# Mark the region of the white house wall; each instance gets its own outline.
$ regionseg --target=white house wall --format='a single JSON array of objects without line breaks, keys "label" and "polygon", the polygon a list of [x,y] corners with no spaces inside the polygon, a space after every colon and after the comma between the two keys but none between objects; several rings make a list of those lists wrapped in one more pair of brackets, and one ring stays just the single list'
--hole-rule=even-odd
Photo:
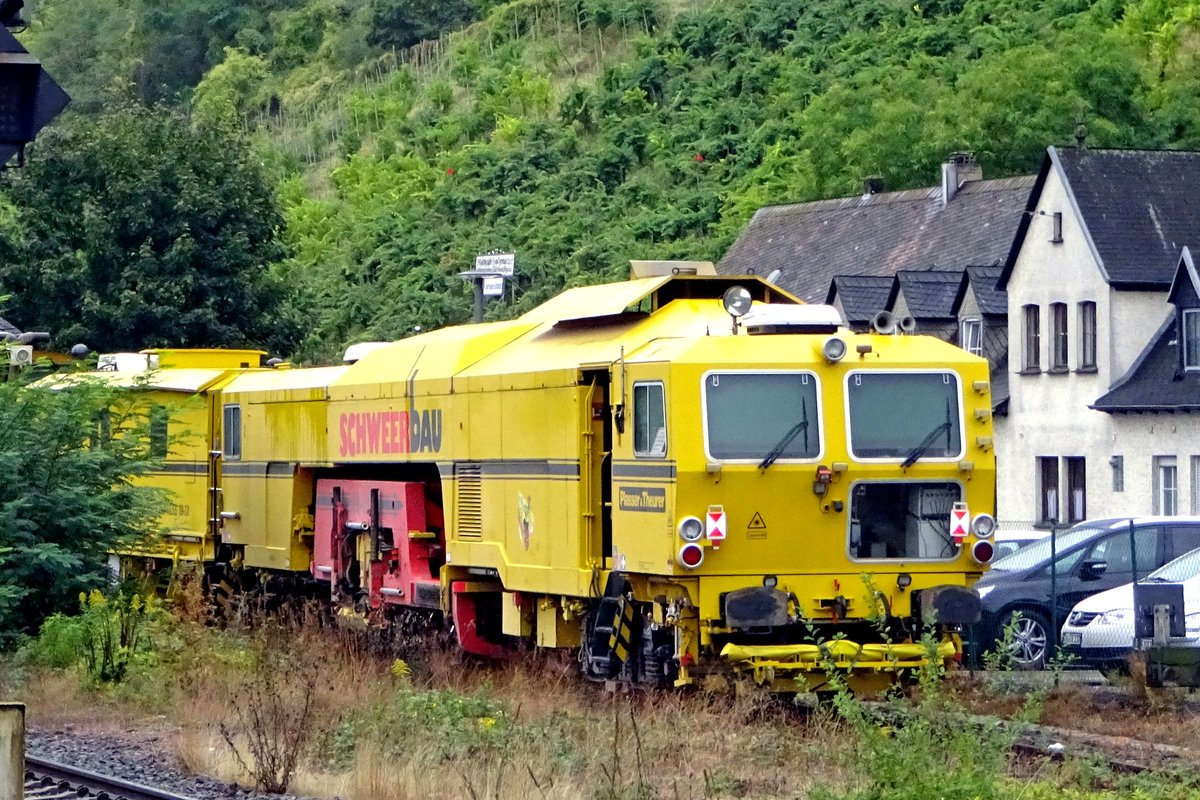
[{"label": "white house wall", "polygon": [[1172,307],[1166,302],[1166,291],[1118,291],[1109,289],[1110,324],[1112,336],[1108,336],[1108,363],[1112,368],[1106,389],[1125,375],[1135,362],[1140,353],[1158,331],[1167,316],[1173,313]]},{"label": "white house wall", "polygon": [[[1111,293],[1056,169],[1051,169],[1007,285],[1008,295],[1009,415],[996,420],[997,510],[1002,522],[1030,525],[1040,517],[1038,456],[1060,457],[1059,518],[1067,519],[1067,476],[1062,457],[1085,457],[1087,517],[1151,512],[1153,498],[1139,472],[1141,460],[1150,475],[1150,458],[1134,458],[1134,447],[1145,447],[1154,434],[1137,426],[1119,427],[1112,416],[1086,408],[1127,371],[1163,320],[1166,308],[1162,293]],[[1079,302],[1096,302],[1097,363],[1095,372],[1079,372]],[[1050,302],[1067,304],[1068,373],[1050,375],[1051,335]],[[1038,305],[1040,334],[1039,374],[1020,374],[1025,362],[1025,305]],[[1113,494],[1110,460],[1119,435],[1130,448],[1126,461],[1126,492]],[[1051,242],[1055,211],[1062,213],[1062,242]],[[1138,486],[1147,487],[1146,493],[1131,490]]]}]

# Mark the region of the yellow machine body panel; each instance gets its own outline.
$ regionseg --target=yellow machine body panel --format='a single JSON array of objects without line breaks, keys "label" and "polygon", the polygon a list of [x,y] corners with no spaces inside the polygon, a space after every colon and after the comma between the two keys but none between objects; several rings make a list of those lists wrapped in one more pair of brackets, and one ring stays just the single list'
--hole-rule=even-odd
[{"label": "yellow machine body panel", "polygon": [[186,369],[190,368],[232,370],[258,368],[267,354],[263,351],[250,349],[181,349],[159,348],[140,351],[141,353],[153,357],[159,369]]},{"label": "yellow machine body panel", "polygon": [[288,369],[247,373],[228,382],[221,400],[221,488],[218,511],[223,544],[241,548],[245,567],[289,571],[307,571],[311,558],[313,469],[328,463],[327,410],[328,385],[346,373],[348,366],[303,369]]},{"label": "yellow machine body panel", "polygon": [[[57,376],[48,379],[50,386],[81,380],[98,381],[143,392],[152,414],[151,448],[162,447],[163,462],[160,468],[138,479],[139,483],[159,487],[170,493],[169,507],[160,521],[161,538],[126,551],[122,555],[196,562],[208,561],[215,557],[215,526],[212,520],[212,492],[219,479],[211,454],[219,437],[219,398],[222,387],[243,371],[258,367],[263,352],[255,350],[168,350],[150,349],[123,363],[135,363],[141,367],[130,370],[111,369]],[[161,424],[152,422],[157,415]]]}]

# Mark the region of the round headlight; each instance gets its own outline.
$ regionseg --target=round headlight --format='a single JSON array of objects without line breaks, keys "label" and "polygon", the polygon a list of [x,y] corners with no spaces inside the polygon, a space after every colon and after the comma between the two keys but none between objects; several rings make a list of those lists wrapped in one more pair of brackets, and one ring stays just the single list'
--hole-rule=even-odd
[{"label": "round headlight", "polygon": [[688,569],[694,569],[700,566],[704,559],[704,550],[700,545],[693,543],[687,543],[681,548],[678,555],[678,560],[681,565]]},{"label": "round headlight", "polygon": [[996,527],[996,521],[990,514],[984,513],[979,513],[972,519],[971,526],[972,530],[977,537],[984,538],[990,538],[993,534]]},{"label": "round headlight", "polygon": [[700,519],[693,516],[689,516],[682,519],[679,523],[678,528],[679,534],[685,541],[694,542],[700,539],[704,531],[704,526]]},{"label": "round headlight", "polygon": [[752,298],[749,290],[744,287],[739,285],[735,285],[726,290],[722,299],[723,306],[727,313],[736,318],[744,315],[750,310],[752,302]]},{"label": "round headlight", "polygon": [[844,340],[835,336],[832,336],[825,340],[822,346],[822,354],[826,360],[832,363],[840,361],[847,353],[847,345]]}]

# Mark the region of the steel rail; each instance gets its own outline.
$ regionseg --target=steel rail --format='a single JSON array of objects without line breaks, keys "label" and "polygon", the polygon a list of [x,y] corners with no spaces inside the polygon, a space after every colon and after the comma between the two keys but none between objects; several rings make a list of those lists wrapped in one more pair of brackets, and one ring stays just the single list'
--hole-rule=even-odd
[{"label": "steel rail", "polygon": [[188,796],[175,793],[26,754],[25,759],[25,800],[52,800],[56,798],[77,798],[89,795],[106,800],[192,800]]}]

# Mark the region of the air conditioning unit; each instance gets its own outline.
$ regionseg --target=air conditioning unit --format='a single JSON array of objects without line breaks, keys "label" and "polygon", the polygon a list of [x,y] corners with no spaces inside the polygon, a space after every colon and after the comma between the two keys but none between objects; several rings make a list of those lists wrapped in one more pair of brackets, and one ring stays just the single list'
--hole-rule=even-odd
[{"label": "air conditioning unit", "polygon": [[26,345],[15,345],[9,347],[9,359],[11,365],[20,366],[30,366],[33,362],[33,350],[32,346]]}]

